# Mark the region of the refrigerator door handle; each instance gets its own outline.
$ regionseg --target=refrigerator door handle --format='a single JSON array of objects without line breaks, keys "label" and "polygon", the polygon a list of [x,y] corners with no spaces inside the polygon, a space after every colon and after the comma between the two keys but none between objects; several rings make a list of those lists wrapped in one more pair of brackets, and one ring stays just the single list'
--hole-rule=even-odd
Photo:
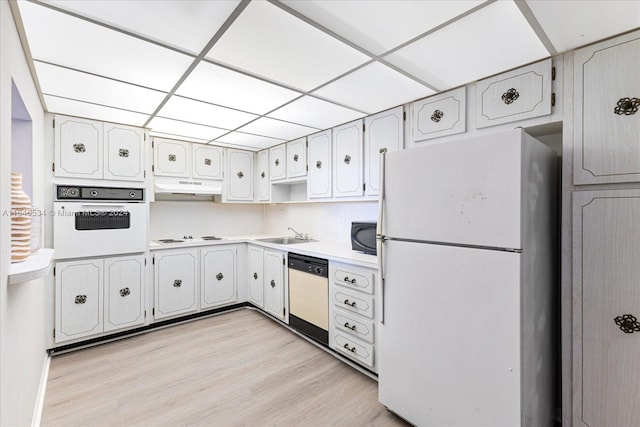
[{"label": "refrigerator door handle", "polygon": [[379,236],[376,241],[377,245],[377,257],[379,274],[381,287],[380,288],[380,299],[381,303],[380,318],[380,323],[384,325],[385,305],[385,283],[383,265],[384,236]]},{"label": "refrigerator door handle", "polygon": [[377,221],[377,228],[376,232],[378,237],[382,236],[383,207],[385,196],[385,168],[387,148],[381,148],[379,152],[380,152],[380,171],[379,194],[378,214]]},{"label": "refrigerator door handle", "polygon": [[383,210],[385,198],[385,168],[387,148],[382,148],[380,151],[380,174],[379,197],[377,229],[377,255],[378,267],[381,285],[381,298],[380,296],[381,306],[380,323],[384,325],[385,289],[385,283],[383,265],[383,250],[384,236],[382,233],[383,227]]}]

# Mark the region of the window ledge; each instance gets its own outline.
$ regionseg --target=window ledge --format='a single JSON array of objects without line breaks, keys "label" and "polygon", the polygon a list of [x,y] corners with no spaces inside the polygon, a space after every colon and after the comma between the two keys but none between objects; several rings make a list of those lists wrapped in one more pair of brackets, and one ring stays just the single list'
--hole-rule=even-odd
[{"label": "window ledge", "polygon": [[37,279],[46,276],[49,272],[51,268],[54,253],[54,249],[48,249],[44,248],[32,254],[27,260],[20,262],[11,264],[9,276],[9,284],[17,284]]}]

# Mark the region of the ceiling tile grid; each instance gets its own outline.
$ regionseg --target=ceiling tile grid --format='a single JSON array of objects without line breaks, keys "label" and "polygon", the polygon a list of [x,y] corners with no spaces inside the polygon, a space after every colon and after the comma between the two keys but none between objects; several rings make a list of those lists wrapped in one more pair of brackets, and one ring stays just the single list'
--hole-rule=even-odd
[{"label": "ceiling tile grid", "polygon": [[640,27],[640,2],[623,0],[530,0],[517,4],[511,0],[428,0],[253,0],[248,3],[240,0],[129,0],[125,1],[25,0],[17,2],[26,38],[47,111],[152,128],[152,134],[195,141],[223,144],[256,150],[317,132],[454,87],[472,82],[549,56],[551,50],[561,52]]}]

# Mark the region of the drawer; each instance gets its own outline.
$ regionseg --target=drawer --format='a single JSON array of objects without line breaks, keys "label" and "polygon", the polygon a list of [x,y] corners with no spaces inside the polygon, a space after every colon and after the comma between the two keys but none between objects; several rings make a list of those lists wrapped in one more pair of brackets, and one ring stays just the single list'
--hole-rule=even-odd
[{"label": "drawer", "polygon": [[363,270],[351,267],[337,266],[333,272],[333,277],[334,283],[364,292],[371,294],[374,292],[374,272]]},{"label": "drawer", "polygon": [[552,65],[551,58],[543,61],[506,73],[476,83],[476,107],[475,112],[476,128],[482,128],[551,114],[551,97]]},{"label": "drawer", "polygon": [[331,317],[331,321],[336,329],[354,336],[370,343],[374,343],[375,338],[374,329],[374,322],[364,320],[350,314],[338,310],[334,310]]},{"label": "drawer", "polygon": [[463,87],[421,100],[412,103],[410,107],[411,127],[411,142],[416,143],[422,141],[453,134],[464,133],[466,129],[466,89]]},{"label": "drawer", "polygon": [[374,363],[374,346],[360,341],[338,331],[333,334],[333,339],[331,345],[334,349],[343,354],[356,360],[361,363],[370,367],[373,367]]},{"label": "drawer", "polygon": [[363,294],[356,294],[355,292],[351,292],[347,289],[342,289],[336,286],[333,286],[331,291],[333,304],[343,309],[369,318],[373,318],[373,297]]}]

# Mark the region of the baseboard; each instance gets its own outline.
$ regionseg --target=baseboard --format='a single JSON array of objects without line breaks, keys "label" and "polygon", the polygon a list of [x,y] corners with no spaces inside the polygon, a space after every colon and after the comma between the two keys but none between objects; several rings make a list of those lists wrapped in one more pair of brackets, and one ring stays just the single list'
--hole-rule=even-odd
[{"label": "baseboard", "polygon": [[42,370],[41,377],[35,404],[34,409],[31,426],[36,427],[40,426],[45,396],[48,378],[51,356],[47,354],[44,363]]}]

